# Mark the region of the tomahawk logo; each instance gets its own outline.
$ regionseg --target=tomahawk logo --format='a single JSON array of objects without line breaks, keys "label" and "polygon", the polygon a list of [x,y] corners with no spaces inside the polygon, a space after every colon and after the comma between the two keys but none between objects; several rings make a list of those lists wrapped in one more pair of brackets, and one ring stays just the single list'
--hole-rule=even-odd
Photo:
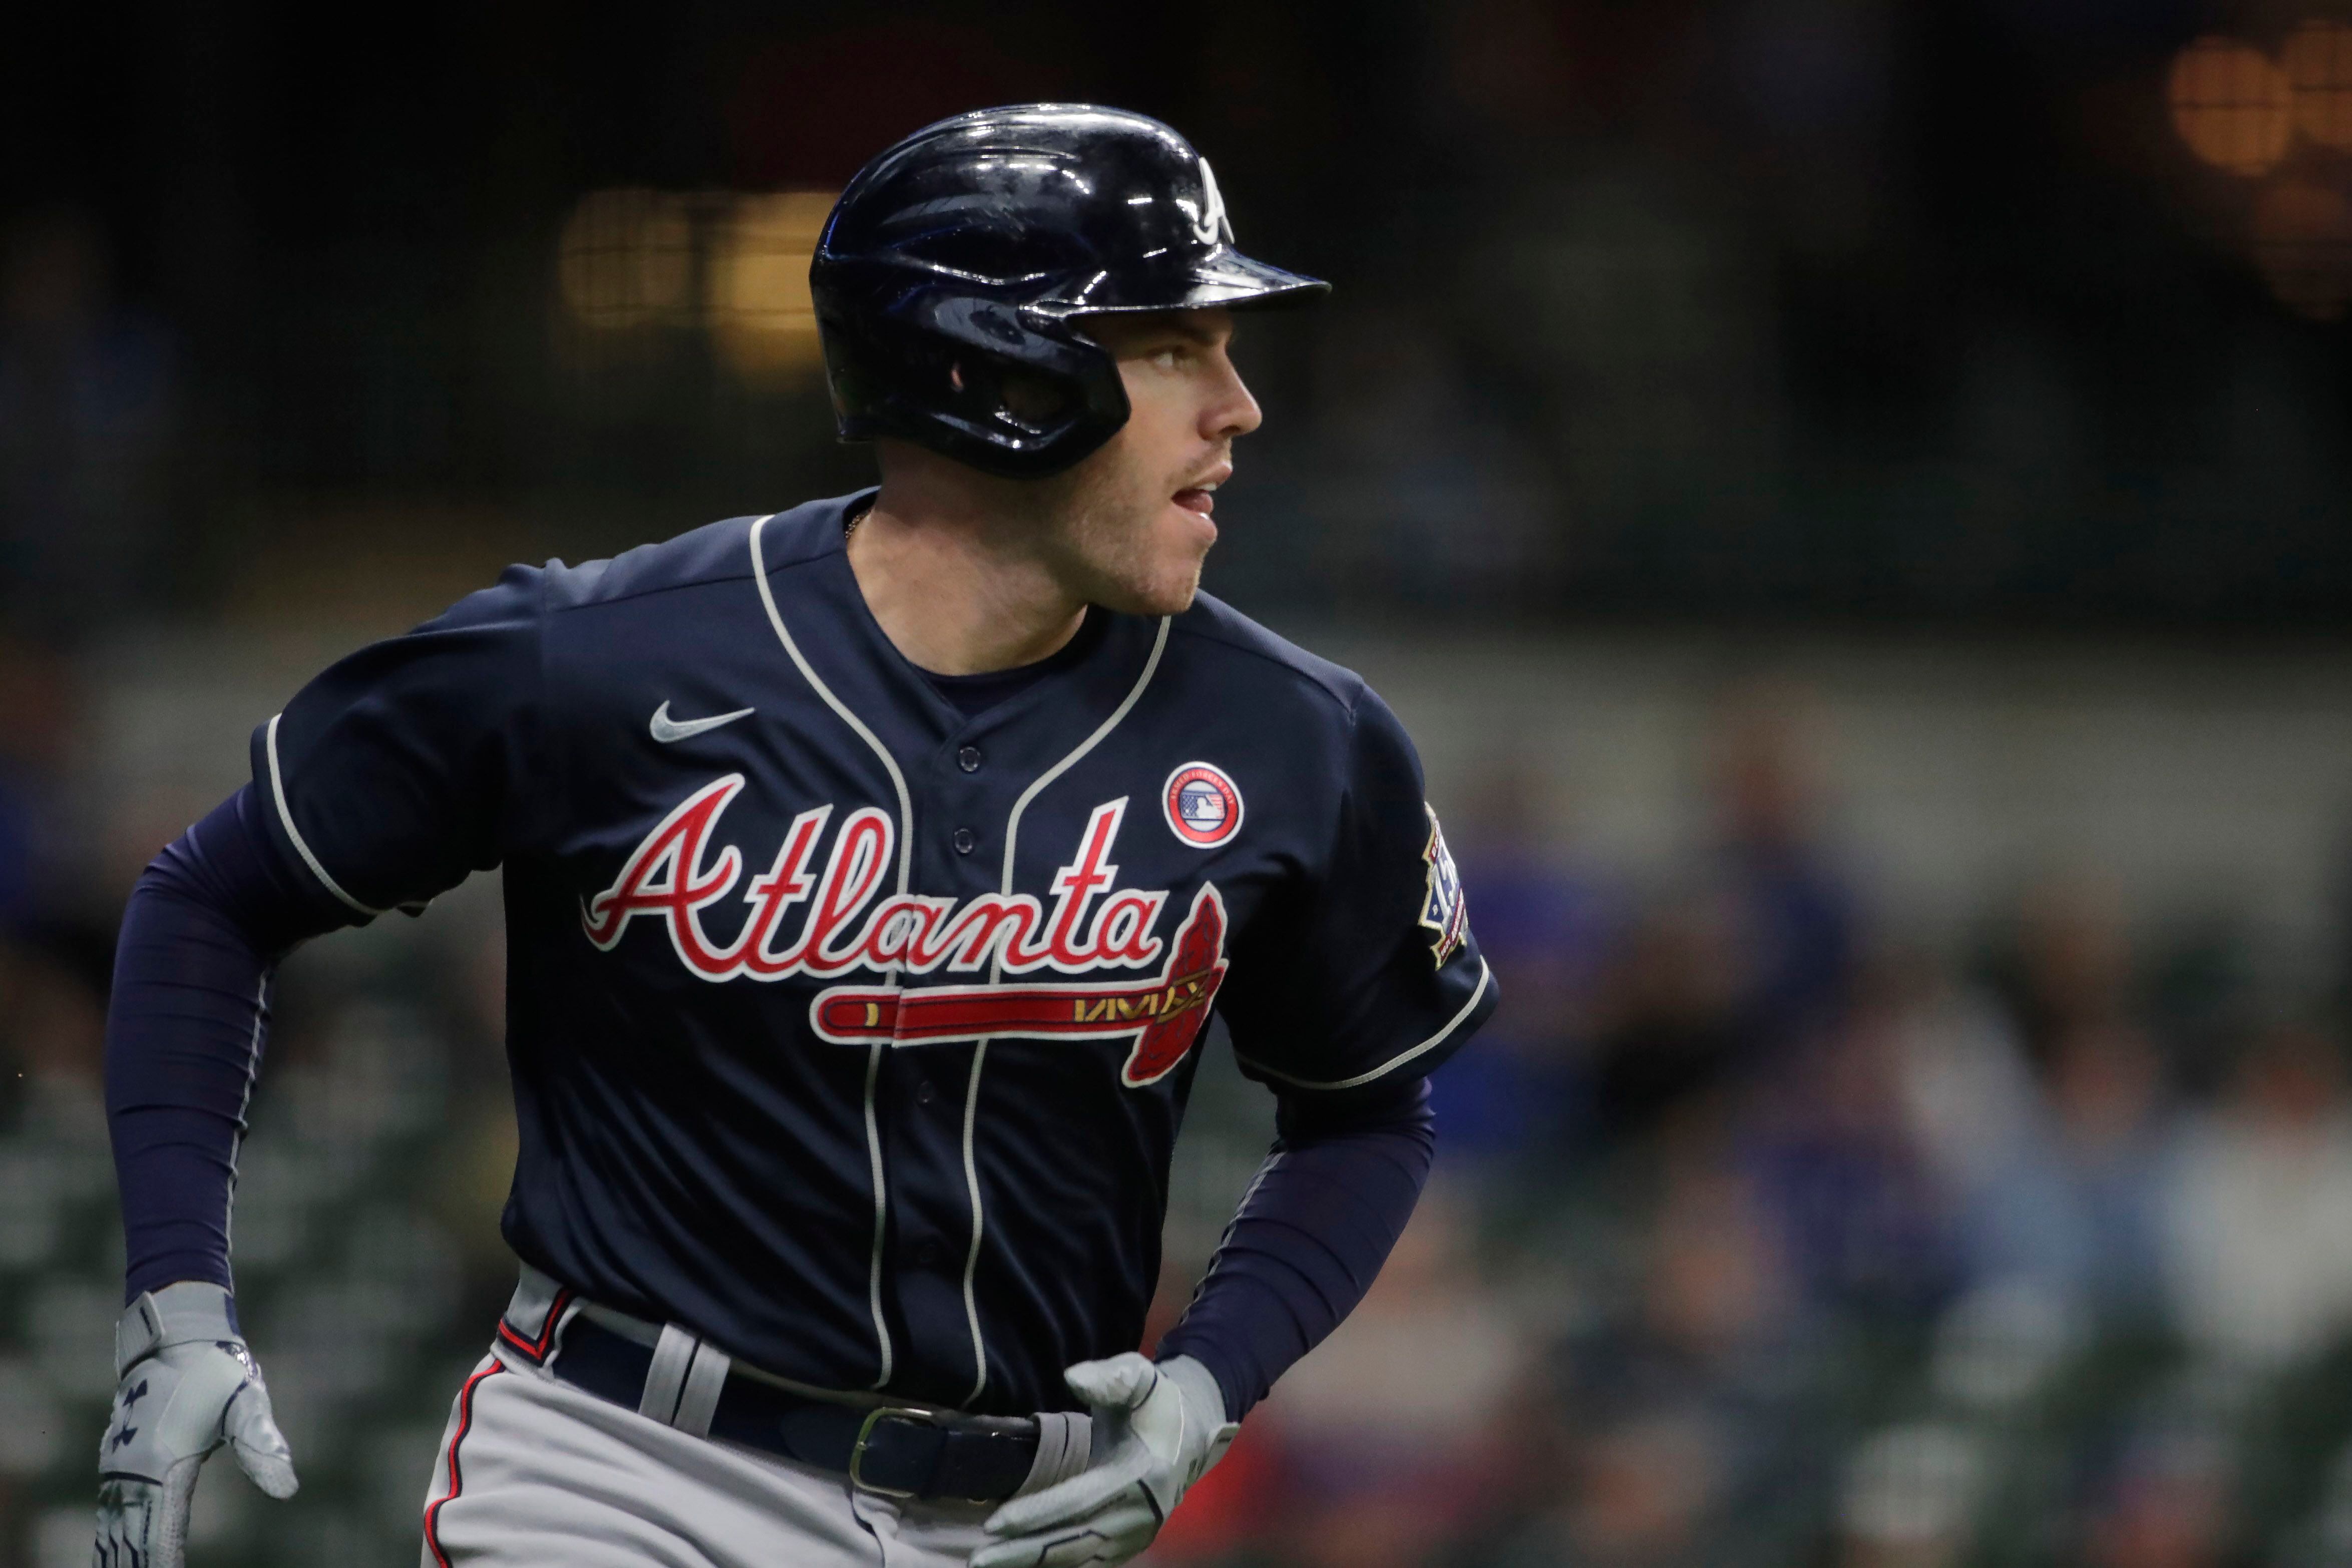
[{"label": "tomahawk logo", "polygon": [[[1125,797],[1093,808],[1074,857],[1055,874],[1050,908],[1030,893],[985,894],[964,900],[913,893],[875,898],[895,860],[895,823],[879,808],[858,808],[838,826],[820,873],[814,867],[835,806],[817,806],[795,816],[768,871],[751,879],[740,899],[751,907],[732,938],[716,941],[702,922],[743,880],[744,855],[731,844],[711,850],[721,816],[746,780],[731,773],[696,791],[663,818],[633,850],[612,885],[582,904],[583,932],[602,952],[615,949],[635,919],[657,921],[686,970],[707,982],[828,978],[861,969],[889,974],[982,972],[1013,976],[1047,970],[1066,974],[1161,965],[1158,979],[1111,985],[953,985],[903,991],[897,987],[828,989],[813,1003],[812,1022],[821,1038],[846,1043],[884,1039],[904,1044],[1012,1035],[1102,1039],[1138,1036],[1124,1074],[1130,1085],[1156,1081],[1189,1051],[1223,974],[1224,910],[1215,889],[1203,884],[1171,945],[1153,934],[1168,891],[1116,889],[1118,867],[1108,859],[1129,803]],[[784,930],[794,906],[803,906],[796,931]]]},{"label": "tomahawk logo", "polygon": [[1167,965],[1155,980],[1125,985],[1046,984],[1030,986],[951,985],[915,989],[837,987],[822,992],[812,1005],[812,1024],[820,1037],[841,1044],[887,1040],[900,1045],[1011,1036],[1078,1039],[1135,1038],[1120,1077],[1131,1088],[1156,1082],[1184,1058],[1200,1033],[1227,966],[1222,953],[1225,913],[1214,886],[1203,884],[1177,935]]}]

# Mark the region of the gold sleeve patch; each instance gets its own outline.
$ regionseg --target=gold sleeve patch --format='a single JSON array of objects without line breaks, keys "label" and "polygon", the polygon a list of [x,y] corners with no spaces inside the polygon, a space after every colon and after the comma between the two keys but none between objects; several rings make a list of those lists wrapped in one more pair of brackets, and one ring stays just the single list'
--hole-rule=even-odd
[{"label": "gold sleeve patch", "polygon": [[1431,830],[1423,856],[1427,867],[1425,894],[1417,924],[1428,931],[1435,965],[1441,967],[1461,948],[1466,933],[1466,904],[1457,868],[1447,847],[1434,809],[1424,803]]}]

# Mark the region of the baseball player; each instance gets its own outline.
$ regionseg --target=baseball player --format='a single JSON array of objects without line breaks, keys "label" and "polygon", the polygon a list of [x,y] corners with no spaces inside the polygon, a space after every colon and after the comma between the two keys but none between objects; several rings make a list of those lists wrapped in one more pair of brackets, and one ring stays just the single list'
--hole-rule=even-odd
[{"label": "baseball player", "polygon": [[[1037,105],[961,115],[890,147],[850,183],[823,234],[811,275],[841,435],[877,444],[879,489],[723,522],[584,566],[516,567],[437,619],[330,668],[252,736],[252,781],[152,863],[126,912],[109,1035],[109,1100],[131,1258],[114,1412],[101,1444],[99,1563],[177,1568],[196,1467],[223,1442],[265,1491],[290,1495],[297,1480],[236,1313],[226,1236],[237,1142],[264,1040],[272,962],[296,941],[424,903],[476,870],[502,867],[509,950],[508,1038],[521,1147],[503,1226],[522,1273],[488,1355],[457,1394],[423,1513],[424,1564],[537,1568],[677,1564],[1020,1568],[1121,1562],[1140,1552],[1274,1381],[1360,1300],[1416,1202],[1434,1146],[1424,1079],[1490,1013],[1496,996],[1407,736],[1365,685],[1196,591],[1234,443],[1261,420],[1226,352],[1236,315],[1309,300],[1327,286],[1239,255],[1209,165],[1165,124],[1100,107]],[[1246,1072],[1277,1096],[1279,1136],[1188,1310],[1148,1358],[1137,1349],[1158,1272],[1170,1156],[1213,1007]]]}]

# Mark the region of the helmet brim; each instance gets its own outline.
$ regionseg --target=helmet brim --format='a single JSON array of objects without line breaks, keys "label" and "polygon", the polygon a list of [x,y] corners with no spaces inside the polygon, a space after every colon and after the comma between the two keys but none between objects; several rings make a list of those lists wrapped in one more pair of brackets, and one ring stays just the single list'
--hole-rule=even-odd
[{"label": "helmet brim", "polygon": [[1281,309],[1307,304],[1328,293],[1331,286],[1324,280],[1295,273],[1243,255],[1229,245],[1221,244],[1199,252],[1162,272],[1140,272],[1124,277],[1099,272],[1065,300],[1041,303],[1043,308],[1063,316],[1210,309]]}]

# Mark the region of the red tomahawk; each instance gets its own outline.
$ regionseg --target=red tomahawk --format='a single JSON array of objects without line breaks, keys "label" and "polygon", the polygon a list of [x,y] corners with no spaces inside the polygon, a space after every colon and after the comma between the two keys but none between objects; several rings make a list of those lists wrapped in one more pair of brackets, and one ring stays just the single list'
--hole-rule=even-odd
[{"label": "red tomahawk", "polygon": [[1161,1078],[1182,1059],[1199,1035],[1227,965],[1222,952],[1225,921],[1221,897],[1213,885],[1202,885],[1177,934],[1160,979],[1126,984],[954,985],[913,989],[837,987],[822,992],[812,1004],[812,1025],[821,1038],[840,1044],[888,1041],[903,1045],[1001,1036],[1100,1039],[1137,1037],[1121,1075],[1129,1086],[1147,1085]]}]

